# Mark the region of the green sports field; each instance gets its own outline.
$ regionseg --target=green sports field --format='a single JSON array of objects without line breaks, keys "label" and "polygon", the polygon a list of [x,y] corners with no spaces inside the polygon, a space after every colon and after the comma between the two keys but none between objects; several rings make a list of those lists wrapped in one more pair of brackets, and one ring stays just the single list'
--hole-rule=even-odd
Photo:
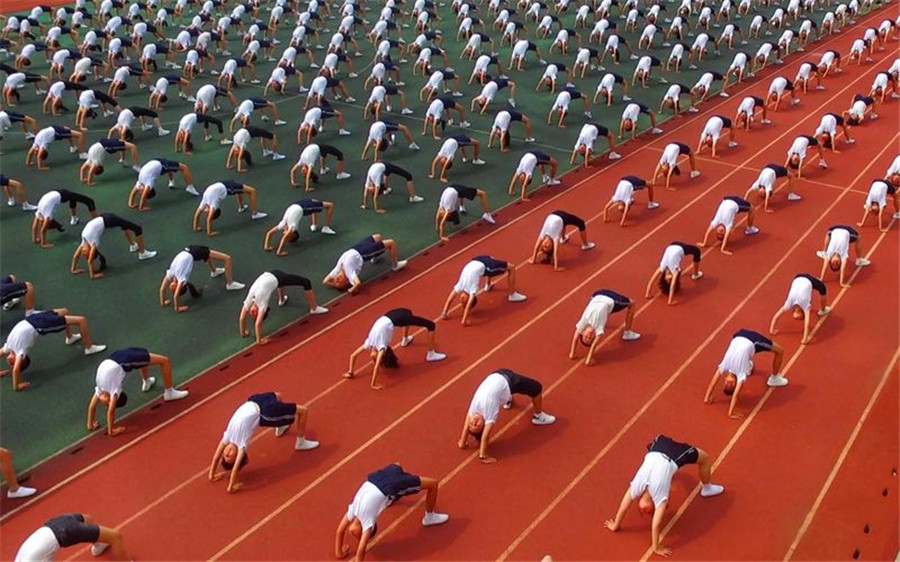
[{"label": "green sports field", "polygon": [[[86,435],[83,416],[92,392],[95,366],[112,350],[138,345],[173,358],[176,382],[186,381],[250,344],[238,334],[237,316],[245,291],[226,293],[222,279],[210,279],[202,266],[194,270],[193,281],[206,289],[201,299],[187,299],[191,309],[182,315],[159,305],[156,290],[172,257],[187,244],[204,244],[233,256],[235,279],[249,285],[262,271],[276,268],[313,278],[316,295],[322,305],[340,296],[338,292],[321,286],[320,281],[345,249],[374,232],[396,239],[402,258],[412,257],[438,241],[432,221],[443,184],[427,178],[428,166],[441,141],[419,136],[426,104],[416,99],[424,80],[411,75],[411,61],[401,66],[407,98],[415,116],[400,116],[398,103],[387,117],[411,127],[422,151],[409,151],[401,140],[383,158],[411,171],[423,203],[409,204],[401,185],[381,200],[388,213],[381,216],[358,208],[368,162],[359,160],[369,123],[363,121],[363,80],[368,76],[374,48],[359,38],[364,57],[355,59],[360,78],[345,80],[357,103],[332,102],[343,114],[352,136],[338,136],[336,124],[330,121],[317,141],[338,146],[346,155],[345,169],[353,177],[338,182],[332,172],[318,184],[314,197],[335,203],[334,237],[304,230],[300,241],[290,246],[287,259],[262,251],[263,233],[277,223],[286,205],[306,195],[290,186],[289,170],[297,157],[296,128],[302,117],[305,94],[270,95],[288,125],[276,128],[254,116],[253,124],[276,132],[286,159],[278,162],[262,158],[257,144],[253,147],[254,165],[246,175],[225,169],[226,147],[204,142],[195,127],[193,156],[175,155],[173,135],[181,116],[193,108],[171,88],[161,119],[173,134],[162,138],[135,125],[135,139],[143,162],[155,157],[179,159],[191,167],[198,190],[221,179],[236,179],[259,189],[261,210],[270,214],[266,219],[251,221],[248,214],[236,214],[234,202],[227,200],[214,239],[191,231],[191,218],[199,200],[184,193],[181,179],[173,191],[161,180],[149,213],[127,209],[126,200],[137,174],[109,159],[97,186],[89,188],[78,181],[79,160],[59,141],[52,148],[46,173],[23,166],[29,143],[17,129],[6,132],[2,147],[2,173],[23,182],[33,204],[48,190],[64,188],[94,197],[100,212],[114,212],[142,225],[148,247],[160,253],[150,261],[138,261],[117,232],[108,232],[101,247],[110,264],[103,280],[71,275],[68,268],[83,224],[50,235],[56,247],[44,251],[30,243],[31,214],[2,205],[2,272],[35,283],[38,309],[65,307],[89,319],[94,341],[110,346],[104,354],[85,358],[78,347],[67,348],[59,335],[41,338],[33,353],[33,365],[25,376],[34,385],[26,392],[12,392],[7,378],[0,387],[0,416],[3,446],[15,451],[18,468],[29,467]],[[531,52],[525,70],[506,72],[518,84],[517,108],[533,119],[537,144],[525,145],[521,125],[514,125],[512,151],[482,150],[486,166],[477,167],[458,161],[450,173],[451,180],[486,190],[493,210],[513,202],[505,190],[522,152],[531,148],[546,151],[560,161],[560,174],[568,168],[569,153],[584,119],[575,101],[565,130],[544,124],[555,95],[533,91],[543,69]],[[463,78],[464,106],[480,91],[480,86],[464,86],[474,62],[457,59],[464,43],[455,41],[457,26],[448,6],[438,8],[444,19],[436,23],[446,37],[444,46],[457,73]],[[66,104],[71,110],[59,117],[41,115],[41,99],[27,86],[16,110],[37,117],[39,125],[60,124],[74,126],[75,93],[67,93]],[[501,91],[487,114],[468,116],[472,126],[464,131],[449,125],[445,134],[464,132],[486,144],[494,114],[504,107],[507,91]],[[304,300],[295,294],[288,306],[272,309],[266,328],[270,332],[307,314]],[[711,52],[701,68],[668,79],[692,86],[703,70],[724,70],[734,55],[726,49],[719,57]],[[616,130],[623,105],[618,91],[615,105],[592,106],[594,120]],[[129,412],[158,397],[158,390],[142,395],[136,377],[128,377]],[[120,99],[121,106],[147,106],[148,94],[132,79]],[[651,88],[632,92],[634,98],[656,109],[667,86],[654,83]],[[87,145],[105,136],[116,117],[90,120]],[[574,84],[591,98],[602,73],[594,69]],[[574,42],[568,55],[546,55],[551,40],[536,40],[548,61],[573,65]],[[23,317],[22,305],[2,315],[3,336]],[[242,84],[233,91],[237,101],[262,94],[262,86]],[[610,70],[630,78],[635,63],[625,56],[621,65],[608,65]],[[282,23],[276,57],[288,43],[292,26]],[[384,261],[365,268],[364,277],[382,274],[389,265]],[[613,186],[597,186],[597,207],[604,205]],[[243,51],[239,34],[231,34],[228,49],[237,54]],[[298,59],[307,86],[314,75],[302,55]],[[259,76],[265,83],[274,62],[258,63]],[[233,114],[225,101],[216,115],[227,123]],[[47,73],[47,64],[38,56],[29,71]],[[194,90],[216,79],[206,73],[195,81]],[[665,59],[669,50],[657,42],[653,55]],[[573,9],[560,17],[567,28],[574,24]],[[636,47],[638,33],[619,31]],[[760,42],[755,39],[742,48],[753,54]],[[407,42],[416,37],[411,28],[400,30]],[[168,37],[176,36],[178,25],[163,30]],[[88,85],[105,92],[107,85],[89,81]],[[510,47],[498,49],[506,65]],[[471,212],[463,224],[479,219],[480,213]],[[333,29],[338,22],[325,19],[322,26]],[[369,326],[359,326],[359,338],[364,338]],[[66,218],[65,206],[59,207],[58,218]],[[332,35],[322,29],[323,44]],[[494,18],[486,13],[479,16],[489,22]],[[325,51],[315,51],[319,63]],[[218,69],[226,58],[217,56]],[[650,170],[628,170],[638,175]],[[488,30],[498,43],[500,35]]]}]

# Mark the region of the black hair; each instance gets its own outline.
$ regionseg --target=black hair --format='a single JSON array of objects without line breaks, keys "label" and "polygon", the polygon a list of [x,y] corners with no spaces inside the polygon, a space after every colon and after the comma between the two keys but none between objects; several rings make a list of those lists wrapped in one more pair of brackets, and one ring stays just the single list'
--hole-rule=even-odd
[{"label": "black hair", "polygon": [[221,209],[218,208],[214,210],[212,216],[214,220],[219,218],[221,215]]},{"label": "black hair", "polygon": [[107,261],[104,255],[97,250],[95,253],[95,259],[99,260],[99,265],[96,271],[100,272],[105,270],[107,266]]},{"label": "black hair", "polygon": [[389,368],[393,369],[399,367],[399,361],[396,355],[391,347],[387,347],[383,353],[382,364],[385,368]]},{"label": "black hair", "polygon": [[102,165],[96,165],[94,169],[94,175],[100,176],[99,175],[103,174],[103,173],[105,169]]},{"label": "black hair", "polygon": [[[736,390],[737,382],[736,378],[732,379],[732,377],[726,376],[725,380],[723,384],[723,393],[727,396],[732,396]],[[734,385],[732,386],[729,382],[730,380],[734,380]]]},{"label": "black hair", "polygon": [[[224,457],[221,460],[221,466],[225,469],[230,471],[234,468],[234,463],[226,461]],[[242,469],[248,464],[249,460],[249,454],[245,451],[239,468]]]},{"label": "black hair", "polygon": [[116,408],[121,408],[125,406],[127,404],[128,400],[127,393],[123,392],[117,396],[116,402],[115,404]]},{"label": "black hair", "polygon": [[134,134],[132,130],[128,128],[125,133],[125,140],[128,141],[132,141],[134,138]]},{"label": "black hair", "polygon": [[[670,291],[671,285],[671,281],[667,277],[665,271],[660,276],[658,284],[663,294],[668,295]],[[676,293],[680,290],[680,275],[676,277],[673,274],[674,284],[674,289]]]},{"label": "black hair", "polygon": [[31,361],[30,357],[26,355],[27,356],[24,356],[20,363],[20,373],[25,371],[30,365]]},{"label": "black hair", "polygon": [[157,193],[155,189],[154,188],[150,188],[147,193],[145,197],[147,199],[152,199],[156,197]]},{"label": "black hair", "polygon": [[286,241],[290,243],[293,243],[297,241],[300,237],[299,233],[295,230],[292,230],[286,234]]}]

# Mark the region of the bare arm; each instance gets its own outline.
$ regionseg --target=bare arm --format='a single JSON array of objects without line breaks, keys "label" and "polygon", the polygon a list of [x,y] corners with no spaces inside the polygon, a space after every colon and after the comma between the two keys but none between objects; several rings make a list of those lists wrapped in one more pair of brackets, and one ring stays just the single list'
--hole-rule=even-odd
[{"label": "bare arm", "polygon": [[383,350],[379,350],[376,357],[373,367],[371,380],[370,385],[372,389],[379,390],[384,386],[377,383],[377,378],[379,370],[382,364],[385,351]]},{"label": "bare arm", "polygon": [[648,283],[645,295],[646,298],[652,298],[653,288],[658,282],[659,278],[662,273],[658,268],[652,275]]},{"label": "bare arm", "polygon": [[468,413],[464,419],[462,431],[458,444],[460,449],[466,449],[468,446],[468,438],[469,434],[468,429],[469,415],[468,417]]},{"label": "bare arm", "polygon": [[354,557],[354,562],[362,562],[364,559],[368,543],[372,536],[373,529],[368,529],[363,532],[361,537],[359,543],[356,554]]},{"label": "bare arm", "polygon": [[719,379],[721,375],[720,371],[717,369],[714,374],[708,386],[708,388],[703,401],[707,404],[713,403],[712,396]]},{"label": "bare arm", "polygon": [[497,460],[487,454],[487,450],[490,440],[490,436],[495,425],[495,423],[486,423],[482,433],[479,451],[479,458],[483,463],[488,464],[496,462]]},{"label": "bare arm", "polygon": [[577,356],[576,352],[577,346],[578,341],[580,336],[580,332],[576,329],[573,336],[570,348],[569,357],[571,359],[575,359]]},{"label": "bare arm", "polygon": [[342,518],[337,528],[335,538],[335,546],[334,555],[336,559],[342,559],[347,557],[350,551],[350,547],[344,544],[344,539],[347,529],[351,523],[345,514]]},{"label": "bare arm", "polygon": [[633,501],[630,489],[626,489],[614,519],[610,519],[605,522],[606,528],[614,532],[618,530],[624,517]]},{"label": "bare arm", "polygon": [[669,501],[664,501],[661,505],[657,506],[654,512],[653,516],[651,532],[653,552],[661,556],[670,556],[672,550],[661,546],[660,542],[661,528],[668,502]]},{"label": "bare arm", "polygon": [[734,390],[730,403],[728,413],[729,417],[733,419],[739,419],[744,416],[741,414],[735,414],[734,412],[738,399],[740,391],[743,385],[743,382],[738,382]]},{"label": "bare arm", "polygon": [[240,448],[235,459],[233,467],[231,470],[230,477],[227,489],[228,493],[233,493],[238,491],[243,486],[238,480],[238,474],[242,463],[246,453],[246,448]]},{"label": "bare arm", "polygon": [[209,481],[216,481],[220,479],[224,474],[218,472],[216,468],[221,459],[226,443],[220,442],[215,452],[209,469],[208,475]]}]

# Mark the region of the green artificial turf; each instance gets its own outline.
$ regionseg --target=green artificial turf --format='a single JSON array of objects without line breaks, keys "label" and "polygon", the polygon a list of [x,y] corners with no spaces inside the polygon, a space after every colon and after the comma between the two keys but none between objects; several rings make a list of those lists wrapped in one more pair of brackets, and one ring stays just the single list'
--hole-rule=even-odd
[{"label": "green artificial turf", "polygon": [[[200,300],[187,299],[191,309],[183,315],[158,305],[157,288],[172,257],[187,244],[205,244],[233,256],[235,278],[249,285],[262,271],[277,268],[311,277],[320,304],[339,296],[338,292],[321,286],[320,281],[344,250],[374,231],[397,240],[401,258],[414,255],[437,242],[432,220],[443,185],[426,177],[429,164],[441,142],[419,135],[426,105],[416,98],[424,79],[411,76],[411,61],[401,66],[406,94],[415,116],[400,116],[398,102],[388,118],[410,126],[422,151],[410,151],[401,139],[383,158],[410,170],[423,203],[408,204],[402,185],[396,185],[393,195],[381,198],[385,216],[359,210],[362,184],[369,163],[359,160],[369,123],[362,121],[362,106],[368,96],[361,88],[370,68],[374,48],[360,38],[364,56],[355,60],[360,78],[345,81],[358,102],[351,104],[335,101],[353,135],[339,138],[335,122],[329,121],[317,141],[338,146],[346,155],[345,169],[354,177],[339,182],[329,173],[312,196],[335,203],[334,237],[303,230],[301,241],[289,247],[290,257],[280,259],[262,250],[263,233],[278,221],[287,204],[305,195],[290,186],[288,173],[298,154],[295,130],[302,117],[305,94],[270,95],[288,125],[276,128],[254,116],[252,124],[276,131],[286,160],[275,162],[262,158],[257,144],[252,148],[255,164],[248,173],[239,175],[224,168],[227,147],[203,142],[199,127],[194,130],[195,155],[175,155],[173,135],[180,117],[193,109],[171,89],[161,119],[173,134],[159,139],[154,131],[141,132],[136,122],[135,138],[143,162],[157,156],[185,161],[191,167],[198,190],[218,180],[233,178],[259,188],[261,210],[270,213],[267,219],[252,222],[247,214],[236,214],[234,201],[226,201],[215,239],[192,231],[190,225],[198,200],[178,189],[170,191],[162,178],[150,212],[142,213],[128,209],[125,202],[137,174],[110,159],[96,187],[88,188],[78,182],[79,160],[59,141],[52,146],[47,173],[24,167],[24,156],[29,144],[17,130],[8,131],[3,141],[2,172],[24,183],[32,204],[47,190],[65,188],[93,196],[100,212],[115,212],[143,226],[148,247],[160,253],[153,261],[137,261],[118,232],[107,232],[102,249],[111,264],[102,280],[69,274],[69,265],[81,225],[50,235],[56,247],[43,251],[29,242],[30,212],[1,206],[2,272],[35,283],[38,309],[64,307],[89,319],[94,341],[110,346],[105,354],[86,358],[78,347],[66,348],[60,336],[41,337],[33,352],[33,365],[25,376],[34,385],[26,392],[12,392],[8,378],[0,386],[0,416],[3,446],[14,451],[18,468],[31,466],[86,435],[83,416],[92,392],[95,367],[111,350],[138,345],[172,357],[176,382],[186,381],[251,343],[238,335],[237,316],[245,291],[226,293],[222,279],[209,279],[203,266],[195,268],[193,282],[207,289]],[[521,153],[531,148],[546,151],[560,161],[560,174],[567,169],[570,151],[583,121],[578,100],[573,103],[566,130],[546,125],[546,117],[555,95],[533,91],[543,69],[531,52],[524,71],[506,71],[518,85],[517,108],[533,119],[537,144],[524,145],[522,125],[514,124],[512,149],[506,156],[485,147],[494,114],[504,106],[508,90],[501,91],[487,115],[470,115],[471,128],[464,131],[450,125],[445,134],[464,132],[481,141],[485,166],[477,167],[458,161],[450,173],[451,180],[486,190],[494,210],[514,201],[505,192]],[[464,43],[455,41],[457,25],[448,5],[439,8],[448,56],[463,81],[466,97],[459,99],[466,107],[481,87],[465,85],[474,62],[457,59]],[[69,112],[55,119],[41,114],[41,101],[28,85],[16,110],[37,117],[40,126],[59,124],[74,126],[75,95],[66,93]],[[266,327],[268,333],[307,314],[304,299],[295,297],[287,307],[272,309]],[[668,78],[691,86],[705,69],[724,71],[734,55],[726,49],[719,57],[711,53],[701,69]],[[618,87],[614,106],[593,105],[593,118],[616,131],[623,105]],[[158,396],[162,389],[140,394],[136,375],[127,378],[130,412]],[[147,94],[131,79],[120,100],[122,106],[147,106]],[[650,89],[631,92],[634,98],[656,109],[667,86],[654,82]],[[115,117],[89,121],[88,146],[106,133]],[[591,98],[602,73],[595,69],[574,84]],[[551,40],[536,40],[548,60],[572,65],[575,53],[546,55]],[[23,307],[2,314],[4,336],[23,315]],[[262,95],[262,86],[242,85],[233,92],[238,100]],[[621,66],[607,65],[630,80],[635,63],[625,56]],[[276,58],[288,42],[292,26],[281,24]],[[297,58],[307,86],[314,75],[302,55]],[[365,267],[364,278],[384,272],[385,261]],[[243,51],[238,33],[232,33],[228,48],[237,54]],[[601,208],[613,186],[598,187],[597,208]],[[274,63],[262,61],[257,68],[264,83]],[[47,64],[38,56],[29,71],[47,73]],[[224,102],[216,117],[229,121],[231,108]],[[573,26],[575,6],[561,18],[567,27]],[[194,89],[215,79],[206,74],[195,80]],[[653,54],[664,60],[669,50],[657,44]],[[761,41],[755,40],[743,48],[752,54]],[[637,33],[621,33],[636,47]],[[411,29],[401,29],[406,41],[416,37]],[[510,47],[498,49],[506,65]],[[172,38],[179,29],[175,25],[164,30]],[[57,210],[59,219],[67,219],[64,205]],[[481,213],[471,213],[463,222],[477,220]],[[338,22],[325,19],[324,26],[334,29]],[[88,83],[104,92],[108,85]],[[494,19],[486,13],[480,16],[489,23]],[[359,326],[360,339],[369,327]],[[595,148],[606,150],[602,138]],[[324,51],[314,51],[320,63]],[[647,170],[626,170],[639,175]],[[748,17],[736,21],[747,26]],[[226,58],[218,56],[218,69]],[[331,34],[322,32],[325,44]]]}]

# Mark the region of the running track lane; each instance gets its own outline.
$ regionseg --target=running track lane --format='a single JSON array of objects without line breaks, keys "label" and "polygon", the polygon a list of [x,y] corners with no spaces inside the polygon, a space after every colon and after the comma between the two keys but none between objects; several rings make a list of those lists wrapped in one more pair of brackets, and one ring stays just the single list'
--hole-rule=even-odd
[{"label": "running track lane", "polygon": [[[224,421],[233,409],[235,402],[229,402],[223,408],[223,412],[219,419],[223,420],[218,425],[214,424],[210,429],[212,437],[208,436],[210,432],[207,432],[207,437],[204,438],[204,441],[198,441],[204,444],[201,448],[201,452],[200,457],[204,459],[208,455],[209,451],[207,451],[208,447],[204,445],[206,440],[214,443],[215,436],[221,428],[218,426],[224,423]],[[461,393],[463,397],[461,400],[463,404],[461,407],[458,400],[454,402],[454,410],[456,410],[449,416],[457,421],[449,421],[450,425],[455,429],[458,425],[458,416],[460,408],[464,408],[464,404],[467,400],[474,386],[464,389]],[[414,384],[418,382],[419,376],[415,375],[411,379],[403,381],[403,385],[395,387],[390,390],[392,403],[396,399],[401,398],[400,393],[406,394],[406,392],[400,390],[408,387],[412,390]],[[360,477],[359,474],[355,474],[349,477],[350,486],[349,491],[335,498],[336,493],[331,495],[332,500],[336,501],[340,504],[344,504],[347,498],[342,497],[347,494],[351,494],[356,485],[358,485],[358,481]],[[583,302],[583,296],[579,296],[576,303],[572,306],[570,311],[565,315],[560,315],[566,320],[561,320],[565,326],[571,324],[571,317],[579,312]],[[533,239],[534,232],[535,232],[543,218],[543,215],[536,217],[534,221],[536,224],[531,226],[531,230],[524,236],[524,240],[527,247],[529,247]],[[265,440],[254,448],[254,458],[263,458],[267,453],[265,445],[269,445],[268,440]],[[229,498],[229,500],[234,499],[227,504],[222,504],[240,509],[244,509],[235,504],[234,501],[241,501],[245,504],[244,498],[247,498],[247,493],[245,492],[233,498]],[[335,518],[334,513],[340,513],[340,509],[334,512],[332,508],[329,508],[325,510],[327,522],[325,526],[329,528],[333,526],[333,522],[330,520]],[[360,336],[359,332],[365,330],[365,328],[356,327],[353,331],[353,336],[351,342],[347,345],[350,347],[354,346],[357,340],[359,340]],[[501,323],[505,320],[499,319],[493,320],[491,327],[493,331],[497,331],[502,332],[504,328]],[[637,286],[642,287],[643,285],[643,281],[646,275],[646,271],[638,271],[635,276],[638,280]],[[446,334],[450,332],[442,324],[441,331],[441,336],[444,341],[456,340],[456,338],[452,338]],[[312,466],[306,467],[305,465],[309,464],[308,462],[296,463],[291,462],[291,466],[299,470],[314,468]],[[607,245],[614,247],[615,237],[612,235],[608,241],[604,236],[604,241],[601,245],[602,249],[608,246]],[[675,194],[666,194],[662,197],[664,202],[670,197],[671,197],[674,206],[677,202],[676,198],[682,194],[677,193]],[[371,398],[374,394],[363,388],[364,392],[363,396],[364,396],[367,402],[371,403],[373,399]],[[455,278],[456,273],[458,273],[458,263],[457,266],[449,268],[453,271],[448,275],[450,279]],[[249,492],[253,492],[252,487],[253,487],[251,473],[247,473],[247,482],[251,489]],[[472,376],[475,384],[485,374],[481,372]],[[287,445],[282,445],[278,448],[271,451],[275,453],[283,453]],[[349,425],[358,425],[360,426],[365,425],[366,419],[357,419],[355,423]],[[314,409],[311,427],[315,429],[316,427],[316,409]],[[259,471],[260,478],[262,478],[264,470],[265,472],[267,468],[261,466],[253,472]],[[193,495],[187,498],[188,503],[196,504],[196,497]],[[213,497],[213,499],[220,499],[225,496],[221,492],[221,490],[217,490],[218,495]],[[568,328],[563,335],[563,340],[567,343],[569,335]],[[339,361],[337,361],[338,365],[344,361],[345,355],[341,355],[342,351],[338,356]],[[137,527],[133,527],[131,528],[126,528],[126,533],[129,533],[129,538],[133,533],[132,529],[137,529]],[[502,311],[505,314],[512,311],[512,308],[508,307],[504,307]],[[547,348],[550,349],[558,349],[558,346],[548,343]],[[649,252],[652,254],[657,254],[659,250],[658,246]],[[692,230],[696,230],[696,221],[689,221],[692,226]],[[143,525],[140,527],[145,527],[148,531],[152,529],[154,525]],[[337,367],[330,372],[339,372],[343,369],[339,366],[335,366]],[[296,556],[296,551],[291,549],[289,554],[286,556]],[[272,469],[268,474],[273,474],[282,470],[280,469]],[[456,430],[454,429],[450,433],[452,434],[450,443],[455,437]],[[345,408],[346,401],[343,404],[337,403],[336,409],[341,407]],[[430,382],[425,390],[430,390],[434,386]],[[373,461],[382,464],[388,460],[394,460],[392,459],[385,459],[387,460]],[[266,463],[260,461],[253,461],[259,466]],[[316,370],[328,371],[325,365],[322,365],[321,369]],[[206,512],[215,511],[215,506],[210,506],[210,509]],[[311,557],[322,557],[322,554],[316,553]],[[750,181],[741,179],[743,186]],[[629,231],[629,229],[621,230],[623,229],[616,229],[616,231],[621,232]],[[166,509],[165,511],[171,513],[178,510]],[[488,306],[483,306],[484,311],[478,311],[484,314]],[[190,556],[184,553],[179,552],[179,556]],[[255,501],[261,499],[260,497],[256,496],[252,499]],[[296,520],[290,522],[292,526],[296,526]],[[366,471],[372,466],[369,465],[362,470]],[[388,542],[393,546],[395,538]],[[357,385],[357,389],[361,387],[357,382],[351,384]],[[651,259],[651,264],[653,259],[658,259],[658,254]],[[611,346],[620,345],[618,342],[614,342]],[[441,288],[441,293],[443,293],[447,286]],[[236,400],[240,400],[242,396],[246,394],[246,393],[236,398]],[[554,276],[554,281],[558,278],[556,277],[562,278],[562,276]],[[290,458],[285,455],[281,455],[282,458]],[[272,462],[272,459],[264,459],[268,462]],[[211,487],[203,483],[203,484],[207,489]],[[756,174],[751,174],[748,177],[752,178]],[[571,277],[571,272],[565,276],[566,277]],[[533,298],[532,303],[539,299]],[[531,291],[532,296],[535,297],[535,293]],[[695,134],[688,138],[695,138]],[[313,408],[318,408],[321,406],[317,405]],[[692,187],[695,182],[691,182],[691,187]],[[320,404],[324,406],[325,402],[324,401]],[[183,493],[178,496],[183,498]],[[531,306],[530,302],[525,306]],[[442,443],[446,442],[442,437]],[[427,472],[424,468],[421,472]],[[257,548],[257,556],[259,556],[259,552]],[[598,258],[590,256],[595,260]],[[286,490],[290,488],[285,485]],[[544,382],[549,382],[546,378]],[[447,349],[446,344],[443,348]],[[321,432],[317,435],[322,436]],[[604,229],[604,234],[606,233],[606,229]],[[661,238],[667,238],[665,235]],[[365,413],[359,413],[361,416]],[[615,285],[609,284],[610,287]],[[649,161],[653,161],[652,157]],[[512,440],[508,443],[512,444]],[[305,466],[297,466],[301,464]],[[433,301],[431,306],[434,306]],[[522,314],[516,313],[520,316]],[[202,460],[200,466],[202,467]],[[258,541],[251,541],[255,543]],[[262,378],[261,376],[257,378]]]}]

